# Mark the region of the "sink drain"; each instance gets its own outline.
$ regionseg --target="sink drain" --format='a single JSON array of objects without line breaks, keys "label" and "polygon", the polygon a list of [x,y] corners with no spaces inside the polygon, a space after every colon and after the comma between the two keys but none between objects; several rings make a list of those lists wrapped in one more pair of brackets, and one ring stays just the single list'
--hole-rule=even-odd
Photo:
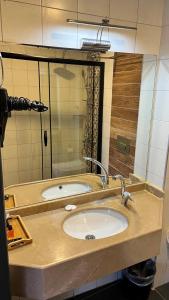
[{"label": "sink drain", "polygon": [[92,234],[88,234],[90,235],[86,235],[85,238],[86,240],[90,240],[95,239],[95,236]]}]

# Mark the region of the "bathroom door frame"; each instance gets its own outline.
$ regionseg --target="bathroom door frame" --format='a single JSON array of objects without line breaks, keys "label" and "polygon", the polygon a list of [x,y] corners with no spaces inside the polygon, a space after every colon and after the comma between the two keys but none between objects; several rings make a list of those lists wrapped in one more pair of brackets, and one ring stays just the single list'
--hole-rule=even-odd
[{"label": "bathroom door frame", "polygon": [[[10,52],[1,52],[3,58],[15,59],[22,60],[35,61],[39,63],[42,62],[47,62],[48,64],[48,69],[50,63],[56,63],[72,65],[79,65],[88,66],[99,67],[100,69],[100,74],[99,95],[99,105],[98,124],[98,143],[97,156],[97,160],[101,162],[102,152],[102,135],[103,115],[103,108],[104,88],[104,79],[105,63],[103,62],[79,60],[72,59],[58,58],[38,56],[35,56],[22,54]],[[50,91],[49,93],[49,100],[50,120],[50,136],[51,134],[51,120],[50,95]],[[52,145],[51,147],[51,168],[52,170]],[[97,165],[97,172],[98,174],[100,169]],[[42,157],[43,155],[43,146],[42,148]],[[41,135],[41,137],[41,143],[43,140]],[[43,163],[42,165],[42,170],[43,168]],[[52,171],[51,170],[51,175],[52,175]],[[39,73],[39,77],[40,79],[40,75]]]}]

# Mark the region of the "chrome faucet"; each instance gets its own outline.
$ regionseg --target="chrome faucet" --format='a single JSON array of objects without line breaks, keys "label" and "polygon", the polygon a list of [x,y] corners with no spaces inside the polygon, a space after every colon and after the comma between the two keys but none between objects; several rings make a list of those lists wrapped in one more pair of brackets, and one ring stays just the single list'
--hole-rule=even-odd
[{"label": "chrome faucet", "polygon": [[109,176],[107,171],[103,165],[98,161],[95,159],[88,157],[83,157],[84,160],[89,161],[99,166],[101,169],[103,173],[103,175],[101,174],[102,175],[97,175],[100,177],[103,189],[104,187],[105,189],[108,184],[109,186]]},{"label": "chrome faucet", "polygon": [[116,180],[119,179],[121,183],[121,188],[122,204],[126,206],[127,206],[129,200],[133,201],[133,200],[130,193],[126,191],[126,188],[125,179],[122,175],[118,174],[119,175],[112,176],[112,179]]}]

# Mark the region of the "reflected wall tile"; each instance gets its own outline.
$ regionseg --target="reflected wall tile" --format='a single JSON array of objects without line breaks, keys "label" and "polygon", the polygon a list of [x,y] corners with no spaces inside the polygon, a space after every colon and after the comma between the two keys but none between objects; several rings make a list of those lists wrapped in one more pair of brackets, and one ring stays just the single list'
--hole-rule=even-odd
[{"label": "reflected wall tile", "polygon": [[27,144],[31,143],[31,130],[20,130],[16,132],[17,142],[18,146],[20,144]]},{"label": "reflected wall tile", "polygon": [[18,145],[18,157],[23,158],[31,157],[32,154],[31,153],[32,147],[31,149],[31,144],[21,144],[23,145]]},{"label": "reflected wall tile", "polygon": [[14,86],[27,86],[28,82],[28,75],[27,70],[19,70],[15,69],[17,70],[13,71],[14,72],[13,81]]},{"label": "reflected wall tile", "polygon": [[31,182],[32,181],[32,177],[30,169],[29,171],[25,170],[27,171],[20,171],[18,172],[19,180],[20,183],[24,183]]},{"label": "reflected wall tile", "polygon": [[28,62],[23,60],[13,59],[9,59],[11,60],[11,64],[12,70],[16,72],[16,70],[19,71],[27,71],[28,66]]},{"label": "reflected wall tile", "polygon": [[27,72],[27,83],[30,87],[31,86],[39,87],[39,82],[38,73],[37,71],[29,70],[29,72]]},{"label": "reflected wall tile", "polygon": [[19,183],[19,179],[18,172],[9,172],[5,173],[4,171],[4,186],[7,187],[7,186]]},{"label": "reflected wall tile", "polygon": [[37,170],[32,170],[31,176],[31,180],[34,181],[41,180],[42,178],[42,169],[35,169]]},{"label": "reflected wall tile", "polygon": [[51,168],[44,168],[43,171],[43,179],[47,179],[51,178]]},{"label": "reflected wall tile", "polygon": [[32,157],[34,157],[42,155],[41,148],[41,143],[35,143],[31,145],[32,153]]},{"label": "reflected wall tile", "polygon": [[18,162],[15,158],[11,159],[13,158],[9,159],[5,159],[3,162],[3,170],[6,174],[12,172],[17,172],[18,170]]},{"label": "reflected wall tile", "polygon": [[29,116],[17,116],[16,119],[16,129],[17,131],[22,130],[28,130],[30,129],[31,121]]},{"label": "reflected wall tile", "polygon": [[29,85],[28,90],[29,99],[34,100],[38,100],[38,102],[40,98],[39,93],[39,88],[34,86],[30,86]]},{"label": "reflected wall tile", "polygon": [[17,145],[12,145],[8,146],[4,147],[6,148],[2,148],[2,158],[5,159],[17,158],[17,149],[18,149]]},{"label": "reflected wall tile", "polygon": [[20,157],[18,161],[18,167],[19,171],[29,171],[31,168],[32,162],[31,164],[32,159],[31,157],[27,157],[23,158]]},{"label": "reflected wall tile", "polygon": [[11,145],[16,145],[17,144],[17,140],[16,131],[8,131],[6,135],[5,136],[4,145],[5,147]]},{"label": "reflected wall tile", "polygon": [[[17,84],[19,85],[13,85],[13,94],[11,94],[17,97],[22,97],[20,96],[28,98],[29,96],[28,88],[28,84],[27,83],[22,85]],[[25,112],[28,116],[28,112],[26,111],[24,111],[26,112],[22,111],[22,114],[25,114]],[[17,112],[14,114],[16,114],[21,112]]]}]

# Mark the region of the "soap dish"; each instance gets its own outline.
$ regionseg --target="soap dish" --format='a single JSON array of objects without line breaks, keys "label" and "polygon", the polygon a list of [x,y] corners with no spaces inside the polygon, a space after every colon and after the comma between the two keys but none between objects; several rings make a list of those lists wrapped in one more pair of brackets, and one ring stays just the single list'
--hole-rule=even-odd
[{"label": "soap dish", "polygon": [[32,239],[29,233],[26,228],[26,227],[21,218],[19,215],[15,215],[17,216],[12,216],[8,217],[8,223],[13,226],[12,227],[14,232],[14,236],[13,237],[8,239],[8,250],[11,250],[28,244],[32,242]]}]

